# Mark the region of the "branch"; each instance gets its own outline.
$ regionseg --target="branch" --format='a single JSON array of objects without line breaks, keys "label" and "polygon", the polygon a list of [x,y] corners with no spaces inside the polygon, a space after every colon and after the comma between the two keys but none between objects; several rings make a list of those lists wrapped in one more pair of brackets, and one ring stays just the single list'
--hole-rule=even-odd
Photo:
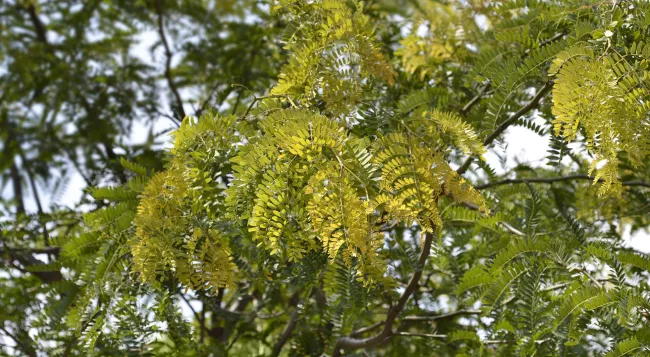
[{"label": "branch", "polygon": [[[27,249],[23,251],[33,254],[47,254],[58,255],[60,252],[60,247],[52,246],[41,248]],[[17,249],[14,251],[18,251]]]},{"label": "branch", "polygon": [[[473,106],[478,103],[487,90],[491,87],[491,83],[488,82],[479,92],[475,97],[474,97],[462,108],[461,113],[462,115],[466,115]],[[554,36],[550,38],[540,42],[539,47],[542,47],[559,39],[565,36],[565,33],[560,32],[555,34]],[[527,49],[523,57],[524,58],[530,53],[531,49]]]},{"label": "branch", "polygon": [[381,332],[374,336],[364,339],[358,339],[350,336],[340,338],[335,345],[332,357],[340,357],[342,349],[352,349],[369,348],[377,346],[387,339],[391,337],[394,333],[392,329],[397,317],[402,310],[412,294],[414,293],[418,286],[419,279],[420,279],[427,259],[429,255],[431,247],[434,237],[433,233],[428,232],[425,236],[425,240],[418,261],[417,267],[406,288],[402,294],[396,305],[390,308],[385,321]]},{"label": "branch", "polygon": [[511,233],[522,237],[526,236],[526,234],[517,229],[507,222],[503,221],[500,222],[503,227]]},{"label": "branch", "polygon": [[542,47],[559,39],[560,39],[565,36],[565,34],[564,32],[560,32],[558,33],[557,33],[552,37],[548,39],[544,40],[540,42],[540,47]]},{"label": "branch", "polygon": [[[480,190],[503,185],[525,183],[545,183],[550,184],[558,182],[572,181],[577,180],[587,180],[592,181],[595,179],[585,174],[577,174],[573,175],[547,178],[532,178],[512,179],[508,179],[475,186],[474,189]],[[620,184],[624,186],[638,186],[650,188],[650,183],[641,181],[624,181]],[[603,182],[603,179],[599,179],[598,182]]]},{"label": "branch", "polygon": [[415,333],[399,332],[395,332],[394,334],[395,336],[410,337],[424,337],[438,339],[446,339],[448,335],[436,334]]},{"label": "branch", "polygon": [[[219,340],[225,344],[230,338],[238,322],[239,318],[235,319],[226,319],[224,323],[222,334]],[[243,295],[238,298],[237,306],[231,311],[236,314],[237,314],[241,317],[243,313],[249,304],[253,301],[253,297],[250,295]]]},{"label": "branch", "polygon": [[402,319],[408,321],[434,321],[460,316],[477,315],[483,312],[479,310],[460,310],[445,314],[430,316],[407,316]]},{"label": "branch", "polygon": [[[60,271],[30,271],[26,268],[33,266],[44,265],[45,263],[35,258],[32,254],[45,253],[50,254],[54,254],[58,253],[58,247],[51,247],[39,249],[29,250],[12,249],[5,247],[0,248],[0,256],[9,258],[5,263],[14,268],[17,269],[23,273],[28,273],[35,276],[45,283],[51,283],[62,280],[63,277]],[[23,266],[22,267],[14,263],[14,260]]]},{"label": "branch", "polygon": [[16,213],[17,215],[25,213],[25,209],[23,197],[22,184],[19,170],[14,160],[12,164],[10,169],[10,173],[12,180],[14,198],[16,202]]},{"label": "branch", "polygon": [[[399,332],[394,333],[395,336],[412,337],[421,337],[439,339],[444,339],[448,338],[448,335],[436,334],[413,333]],[[516,343],[516,340],[482,340],[481,343],[488,345],[497,344],[501,344]]]},{"label": "branch", "polygon": [[[536,95],[526,104],[502,123],[491,133],[486,137],[483,143],[486,147],[490,144],[506,130],[511,125],[521,117],[526,114],[531,110],[537,107],[539,103],[553,87],[553,82],[549,80],[543,87],[539,89]],[[466,160],[456,171],[460,175],[465,173],[471,164],[474,158],[470,156]]]},{"label": "branch", "polygon": [[283,347],[289,339],[295,328],[299,317],[299,308],[297,305],[291,316],[285,328],[281,334],[279,339],[274,346],[271,356],[274,357],[278,357]]},{"label": "branch", "polygon": [[35,4],[30,4],[27,8],[28,13],[31,20],[35,28],[36,33],[38,40],[44,44],[48,43],[46,30],[36,11]]},{"label": "branch", "polygon": [[[421,337],[439,339],[447,339],[448,335],[435,334],[415,333],[411,333],[399,332],[394,334],[397,336],[410,337]],[[485,345],[509,344],[518,342],[515,340],[481,340],[477,341]]]},{"label": "branch", "polygon": [[490,83],[489,83],[479,90],[478,94],[474,97],[462,108],[461,113],[462,115],[466,115],[471,109],[472,107],[478,103],[487,90],[491,86]]},{"label": "branch", "polygon": [[209,94],[198,110],[195,111],[195,115],[198,117],[202,116],[201,115],[208,106],[213,96],[221,83],[217,81],[213,86]]},{"label": "branch", "polygon": [[[11,338],[21,350],[29,356],[32,357],[36,357],[37,355],[35,349],[31,346],[25,344],[24,341],[17,336],[11,333],[6,329],[4,327],[0,326],[0,331],[4,332],[7,336]],[[15,348],[14,346],[14,350],[18,350]]]},{"label": "branch", "polygon": [[[522,237],[526,235],[526,234],[517,229],[513,226],[507,222],[503,221],[498,222],[509,232]],[[476,211],[480,210],[479,209],[479,207],[473,204],[464,202],[462,205],[467,208]],[[494,211],[492,211],[490,215],[494,215]]]},{"label": "branch", "polygon": [[542,98],[553,88],[553,82],[550,81],[545,84],[529,102],[510,117],[495,129],[491,134],[486,137],[484,141],[484,145],[488,145],[491,143],[507,129],[511,125],[521,117],[526,114],[531,110],[537,107]]},{"label": "branch", "polygon": [[45,245],[49,245],[49,233],[46,222],[43,222],[42,220],[45,213],[42,206],[37,186],[34,177],[34,175],[26,158],[22,150],[19,150],[20,156],[29,181],[32,190],[32,194],[36,204],[39,215],[39,220],[41,224],[43,231],[43,236]]},{"label": "branch", "polygon": [[122,185],[126,184],[128,181],[128,179],[121,164],[120,165],[119,157],[114,151],[112,143],[107,139],[102,142],[102,146],[106,152],[106,156],[113,167],[112,168],[115,172],[115,174]]},{"label": "branch", "polygon": [[12,163],[10,167],[10,175],[12,183],[14,200],[16,201],[16,216],[26,213],[24,202],[24,197],[22,185],[22,181],[19,168],[16,162],[16,156],[11,149],[18,151],[21,149],[17,141],[15,133],[13,130],[13,124],[9,122],[8,118],[3,117],[0,124],[4,129],[6,126],[8,133],[7,141],[5,144],[4,149],[0,157],[3,160],[12,160]]},{"label": "branch", "polygon": [[[258,101],[266,99],[276,99],[280,98],[287,99],[294,108],[297,106],[295,104],[288,95],[268,95],[267,96],[263,96],[257,97],[256,95],[249,105],[244,113],[240,118],[240,120],[244,119],[250,112],[251,111],[253,107]],[[234,85],[232,86],[236,86],[238,85]]]},{"label": "branch", "polygon": [[351,337],[358,337],[367,332],[369,332],[378,328],[382,326],[385,322],[386,321],[380,321],[372,325],[362,328],[353,331],[348,335]]},{"label": "branch", "polygon": [[205,324],[203,319],[197,312],[193,307],[190,302],[184,295],[181,291],[179,294],[181,298],[186,304],[192,312],[195,317],[199,323],[201,327],[201,335],[203,335],[203,331],[205,330]]},{"label": "branch", "polygon": [[156,12],[158,16],[158,32],[165,51],[166,60],[165,67],[165,75],[167,82],[176,102],[178,118],[179,121],[184,119],[186,115],[183,106],[183,102],[176,85],[173,80],[171,72],[171,63],[173,55],[172,53],[165,33],[163,21],[163,11],[160,0],[156,0],[155,3]]}]

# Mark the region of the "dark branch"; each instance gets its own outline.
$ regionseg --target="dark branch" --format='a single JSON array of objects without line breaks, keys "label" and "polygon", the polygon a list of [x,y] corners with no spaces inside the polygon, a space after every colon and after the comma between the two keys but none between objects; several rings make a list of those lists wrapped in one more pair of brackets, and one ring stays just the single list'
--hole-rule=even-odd
[{"label": "dark branch", "polygon": [[54,246],[50,246],[42,248],[24,249],[11,249],[14,251],[27,253],[32,254],[39,254],[58,255],[60,252],[60,247]]},{"label": "dark branch", "polygon": [[4,263],[24,273],[28,273],[35,276],[45,283],[51,283],[62,280],[63,277],[60,271],[31,271],[27,268],[46,264],[36,258],[31,254],[42,253],[54,254],[58,253],[58,247],[51,247],[40,249],[29,250],[13,249],[4,247],[0,249],[0,256],[7,259]]},{"label": "dark branch", "polygon": [[[550,184],[558,182],[562,182],[580,180],[586,180],[593,181],[594,178],[585,174],[577,174],[573,175],[547,178],[532,178],[512,179],[508,179],[475,186],[475,189],[481,190],[503,185],[525,183],[545,183]],[[641,181],[624,181],[620,183],[624,186],[637,186],[650,188],[650,183]],[[602,182],[605,180],[599,179],[598,182]]]},{"label": "dark branch", "polygon": [[112,143],[107,140],[103,140],[102,144],[106,153],[106,155],[110,162],[115,173],[121,184],[126,184],[128,181],[128,179],[121,164],[120,165],[119,157],[114,151]]},{"label": "dark branch", "polygon": [[346,349],[350,350],[355,349],[376,347],[394,334],[393,330],[393,326],[397,317],[404,307],[412,294],[417,290],[419,283],[425,264],[430,252],[432,242],[434,238],[434,234],[430,233],[426,233],[425,238],[418,261],[417,267],[406,288],[402,294],[396,305],[392,306],[389,310],[381,332],[374,336],[364,339],[358,339],[350,336],[341,338],[336,342],[332,357],[336,357],[341,356],[342,350]]},{"label": "dark branch", "polygon": [[30,165],[22,151],[20,151],[20,155],[23,165],[24,169],[26,170],[28,179],[32,190],[32,194],[36,204],[39,215],[39,218],[43,231],[44,244],[49,245],[49,232],[47,228],[46,222],[42,221],[44,215],[45,215],[40,198],[39,192],[34,177],[34,175],[30,167]]},{"label": "dark branch", "polygon": [[[484,87],[480,89],[478,94],[474,97],[462,108],[461,113],[462,115],[466,115],[471,109],[475,105],[481,100],[486,91],[490,88],[491,84],[487,83]],[[542,47],[559,39],[560,39],[566,35],[563,33],[557,33],[550,38],[540,42],[539,47]],[[523,57],[524,59],[528,55],[531,50],[529,48],[525,53]]]},{"label": "dark branch", "polygon": [[[37,355],[35,350],[32,346],[25,344],[24,340],[14,334],[10,333],[7,329],[1,326],[0,327],[0,331],[4,332],[6,336],[12,339],[21,350],[29,356],[32,357],[36,357]],[[27,334],[23,332],[23,333],[31,342],[31,338],[29,338],[28,334]]]},{"label": "dark branch", "polygon": [[278,357],[283,347],[289,339],[295,328],[297,324],[299,316],[299,307],[297,306],[293,312],[285,328],[281,334],[279,339],[274,346],[271,356],[274,357]]},{"label": "dark branch", "polygon": [[199,108],[199,109],[195,111],[195,116],[200,117],[205,110],[209,105],[212,98],[216,92],[218,88],[221,83],[220,82],[216,82],[213,86],[205,100]]},{"label": "dark branch", "polygon": [[[239,319],[232,318],[225,320],[223,330],[220,339],[223,343],[227,342],[234,331],[236,326]],[[253,297],[250,295],[244,295],[239,297],[237,304],[232,312],[236,314],[242,315],[249,304],[253,301]]]},{"label": "dark branch", "polygon": [[522,107],[510,117],[496,128],[491,134],[486,137],[484,141],[484,145],[489,145],[507,129],[511,125],[521,117],[526,114],[533,109],[537,107],[539,103],[553,87],[553,82],[547,82],[543,87],[539,89],[536,95],[527,104]]},{"label": "dark branch", "polygon": [[178,293],[181,298],[192,312],[195,317],[199,323],[203,331],[204,328],[205,330],[205,325],[203,319],[197,312],[191,304],[189,300],[187,299],[183,293]]},{"label": "dark branch", "polygon": [[559,39],[560,39],[565,36],[565,33],[561,32],[559,33],[557,33],[552,37],[548,39],[544,40],[540,42],[540,47],[542,47],[550,43],[554,42]]},{"label": "dark branch", "polygon": [[490,86],[490,82],[483,87],[481,89],[478,94],[474,97],[462,108],[461,113],[462,115],[466,115],[471,109],[473,106],[480,102],[480,100],[485,93],[489,88]]},{"label": "dark branch", "polygon": [[11,166],[10,170],[10,174],[12,179],[14,198],[16,202],[16,211],[17,215],[25,213],[25,209],[23,197],[22,184],[19,170],[14,160]]},{"label": "dark branch", "polygon": [[[511,125],[531,110],[537,107],[540,102],[553,87],[553,83],[549,80],[543,87],[539,89],[536,95],[526,104],[502,123],[491,133],[484,139],[483,143],[486,147],[493,142],[498,137]],[[465,173],[473,161],[474,157],[468,157],[464,163],[456,170],[459,175],[461,175]]]},{"label": "dark branch", "polygon": [[28,13],[31,20],[34,26],[38,40],[44,44],[48,44],[46,30],[36,11],[35,4],[30,4],[27,8]]},{"label": "dark branch", "polygon": [[166,59],[165,68],[165,76],[169,87],[176,101],[177,113],[179,121],[184,119],[186,115],[183,106],[183,102],[177,87],[173,79],[171,71],[171,63],[173,55],[170,48],[164,29],[164,19],[162,6],[160,0],[155,0],[155,6],[158,17],[158,30],[165,52]]}]

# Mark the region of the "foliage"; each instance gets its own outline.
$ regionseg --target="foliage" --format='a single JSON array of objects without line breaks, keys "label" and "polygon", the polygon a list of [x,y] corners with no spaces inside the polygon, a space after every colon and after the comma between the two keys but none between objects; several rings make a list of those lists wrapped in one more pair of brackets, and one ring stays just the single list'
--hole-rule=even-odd
[{"label": "foliage", "polygon": [[[0,328],[0,355],[105,356],[336,356],[347,355],[532,356],[642,356],[650,353],[650,256],[630,246],[626,234],[648,231],[650,131],[648,79],[650,7],[646,1],[519,0],[491,1],[314,0],[238,1],[116,1],[12,2],[0,4],[2,181]],[[502,160],[498,171],[492,159],[507,150],[511,127],[520,127],[550,143],[546,160],[540,164]],[[87,186],[81,199],[69,208],[55,202],[74,172]],[[137,120],[150,122],[150,133],[143,145],[127,138]],[[150,62],[138,53],[139,36],[155,36]],[[169,146],[157,141],[168,131],[156,133],[162,120],[175,124]]]}]

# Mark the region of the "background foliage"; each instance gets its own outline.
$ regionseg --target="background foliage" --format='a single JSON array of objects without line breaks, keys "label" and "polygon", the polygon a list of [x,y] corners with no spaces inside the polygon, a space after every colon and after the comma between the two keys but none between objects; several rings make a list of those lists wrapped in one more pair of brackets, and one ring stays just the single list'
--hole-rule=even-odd
[{"label": "background foliage", "polygon": [[[2,146],[0,266],[0,354],[10,356],[164,355],[185,356],[457,355],[626,356],[650,354],[649,256],[627,246],[622,233],[648,230],[650,206],[649,46],[650,4],[642,0],[519,0],[499,1],[369,0],[284,0],[8,1],[0,3],[0,111]],[[485,156],[500,157],[507,148],[504,132],[520,126],[550,141],[545,165],[518,163],[496,167]],[[57,205],[75,176],[87,187],[75,206]]]}]

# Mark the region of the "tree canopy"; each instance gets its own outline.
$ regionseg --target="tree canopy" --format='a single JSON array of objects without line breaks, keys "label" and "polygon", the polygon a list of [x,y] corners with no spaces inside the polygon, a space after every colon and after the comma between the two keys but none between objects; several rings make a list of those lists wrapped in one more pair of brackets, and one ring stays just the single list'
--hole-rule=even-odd
[{"label": "tree canopy", "polygon": [[[650,2],[641,0],[129,0],[7,1],[0,3],[0,100],[2,192],[0,207],[0,356],[650,356],[650,255],[631,247],[625,236],[650,227],[650,49]],[[549,142],[544,162],[508,161],[509,131],[517,126]],[[78,200],[68,196],[83,189]]]}]

